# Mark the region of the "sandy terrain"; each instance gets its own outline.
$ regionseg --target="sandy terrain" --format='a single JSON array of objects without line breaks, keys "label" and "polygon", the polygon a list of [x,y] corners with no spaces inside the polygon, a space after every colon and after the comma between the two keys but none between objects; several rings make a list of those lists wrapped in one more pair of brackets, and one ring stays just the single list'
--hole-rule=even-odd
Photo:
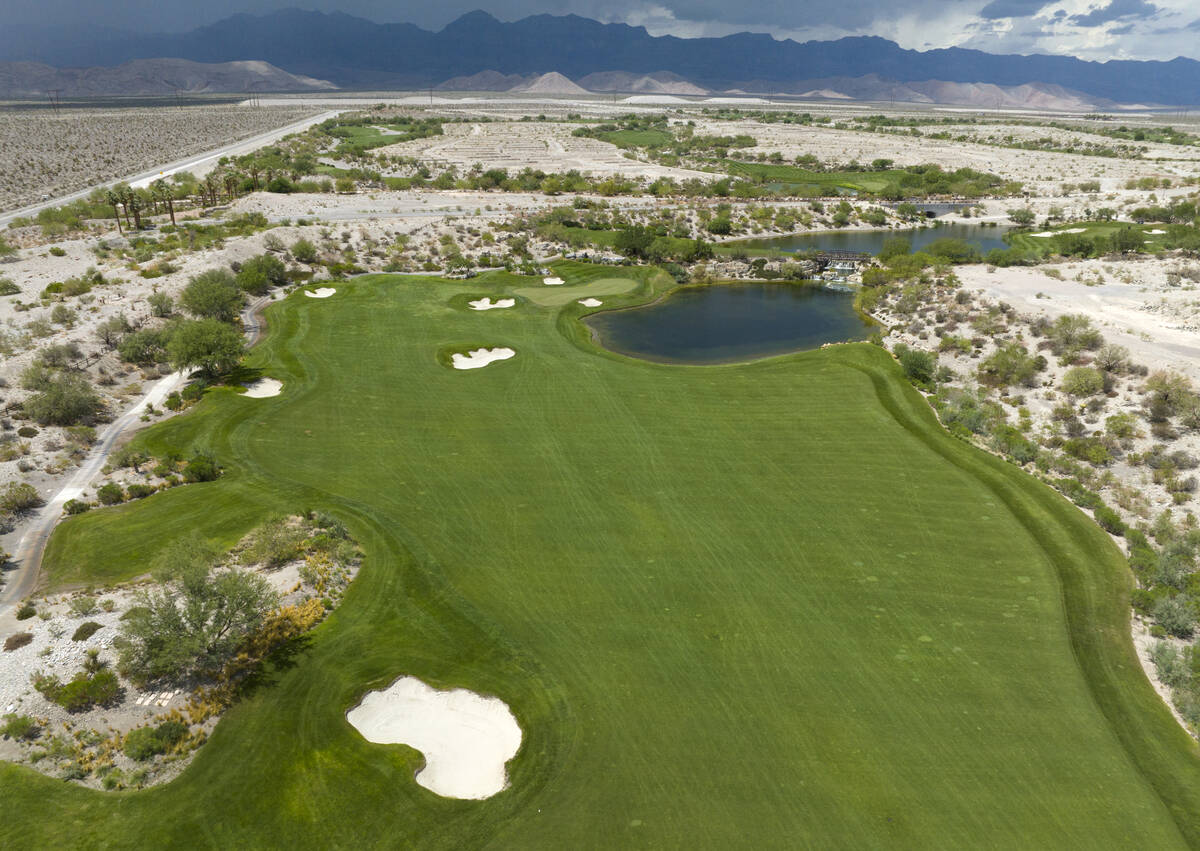
[{"label": "sandy terrain", "polygon": [[385,690],[368,692],[359,704],[347,713],[347,721],[370,742],[388,744],[396,743],[409,745],[424,755],[426,765],[415,774],[418,784],[443,797],[466,799],[485,799],[503,791],[507,785],[506,765],[517,753],[521,745],[522,731],[508,706],[498,698],[481,696],[466,690],[437,691],[414,677],[402,677]]},{"label": "sandy terrain", "polygon": [[718,121],[699,119],[696,134],[735,135],[745,133],[756,138],[760,144],[749,152],[767,154],[778,151],[788,160],[811,153],[824,162],[844,163],[855,160],[866,165],[878,158],[892,159],[899,166],[936,162],[948,170],[966,167],[994,173],[1008,179],[1021,181],[1037,193],[1056,192],[1061,182],[1099,179],[1105,191],[1120,189],[1128,179],[1136,177],[1175,177],[1200,173],[1194,163],[1165,163],[1002,148],[974,143],[921,138],[889,133],[871,133],[820,126],[772,124],[767,125],[746,121]]},{"label": "sandy terrain", "polygon": [[484,170],[498,168],[515,172],[527,168],[559,173],[575,170],[588,175],[606,176],[611,175],[655,179],[666,176],[679,180],[692,178],[711,181],[713,175],[703,172],[667,167],[626,157],[614,146],[594,139],[571,136],[577,124],[531,122],[490,122],[473,124],[448,124],[444,126],[445,135],[401,143],[376,150],[379,155],[414,157],[438,166],[453,166],[462,171],[480,163]]}]

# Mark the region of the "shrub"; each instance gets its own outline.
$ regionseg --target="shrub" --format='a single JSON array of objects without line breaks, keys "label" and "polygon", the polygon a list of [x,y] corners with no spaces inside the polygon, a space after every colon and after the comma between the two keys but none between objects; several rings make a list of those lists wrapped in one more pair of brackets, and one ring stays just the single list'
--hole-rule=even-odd
[{"label": "shrub", "polygon": [[907,378],[914,383],[920,385],[928,385],[932,382],[934,371],[937,365],[937,358],[933,353],[900,344],[896,346],[895,351],[898,360]]},{"label": "shrub", "polygon": [[76,515],[84,513],[91,509],[91,504],[85,501],[77,499],[69,499],[63,506],[64,512],[68,515]]},{"label": "shrub", "polygon": [[72,636],[72,641],[85,641],[93,635],[94,633],[103,628],[102,624],[93,621],[89,621],[80,625],[75,631]]},{"label": "shrub", "polygon": [[190,483],[214,481],[220,476],[220,468],[213,456],[204,452],[197,452],[188,462],[183,472],[184,480]]},{"label": "shrub", "polygon": [[86,595],[73,598],[70,602],[69,607],[72,613],[78,616],[86,616],[95,612],[98,607],[98,600],[94,597]]},{"label": "shrub", "polygon": [[174,302],[171,296],[164,292],[156,292],[148,296],[147,300],[151,308],[152,315],[161,318],[169,317],[172,313],[174,309]]},{"label": "shrub", "polygon": [[301,239],[292,244],[291,251],[293,258],[298,262],[306,264],[311,264],[317,261],[317,252],[316,248],[312,242],[306,239]]},{"label": "shrub", "polygon": [[10,279],[6,277],[0,277],[0,296],[7,296],[19,294],[21,291],[19,287]]},{"label": "shrub", "polygon": [[128,485],[127,490],[128,498],[132,500],[144,498],[154,493],[156,489],[152,485],[138,484],[136,483]]},{"label": "shrub", "polygon": [[31,438],[36,436],[39,434],[39,430],[31,426],[22,426],[17,430],[17,434],[21,437],[26,438]]},{"label": "shrub", "polygon": [[102,504],[108,506],[119,504],[125,501],[125,492],[119,484],[110,482],[97,489],[97,497]]},{"label": "shrub", "polygon": [[164,753],[184,738],[188,731],[187,725],[179,721],[167,720],[154,727],[143,727],[133,730],[126,736],[122,747],[125,754],[136,761],[145,761],[159,754]]},{"label": "shrub", "polygon": [[1156,623],[1162,627],[1168,634],[1181,638],[1188,638],[1193,634],[1195,619],[1195,614],[1189,598],[1182,593],[1173,597],[1163,597],[1154,604],[1152,611],[1152,616]]},{"label": "shrub", "polygon": [[69,426],[90,418],[101,410],[104,404],[84,376],[73,373],[63,373],[48,377],[39,392],[24,401],[24,409],[27,414],[42,425],[51,424]]},{"label": "shrub", "polygon": [[1095,509],[1095,518],[1097,523],[1104,529],[1110,533],[1116,535],[1124,535],[1125,525],[1116,511],[1105,505],[1101,505]]},{"label": "shrub", "polygon": [[251,533],[249,543],[242,555],[242,563],[247,564],[262,564],[268,567],[277,567],[299,557],[301,544],[305,536],[304,529],[290,525],[287,518],[279,517],[268,521]]},{"label": "shrub", "polygon": [[105,667],[93,673],[82,671],[66,684],[58,687],[51,699],[71,712],[83,711],[94,706],[103,706],[112,703],[121,692],[121,686],[116,675]]},{"label": "shrub", "polygon": [[33,486],[24,482],[9,482],[0,492],[0,511],[18,513],[40,506],[43,501]]},{"label": "shrub", "polygon": [[41,728],[33,718],[29,716],[10,713],[3,716],[3,724],[0,728],[0,734],[5,738],[21,740],[33,740],[40,734]]},{"label": "shrub", "polygon": [[25,601],[18,609],[16,613],[16,619],[20,621],[28,619],[36,615],[37,611],[35,605],[30,601]]},{"label": "shrub", "polygon": [[270,254],[265,254],[252,258],[243,263],[236,276],[236,282],[242,290],[255,295],[262,295],[268,292],[272,286],[281,286],[288,283],[287,271],[283,263],[276,257]]},{"label": "shrub", "polygon": [[1105,391],[1105,381],[1104,374],[1098,369],[1091,367],[1073,367],[1067,371],[1062,380],[1061,389],[1069,395],[1079,397],[1086,397],[1096,395]]},{"label": "shrub", "polygon": [[4,652],[9,652],[14,651],[31,643],[33,639],[32,633],[26,632],[21,632],[9,636],[5,641],[3,648]]}]

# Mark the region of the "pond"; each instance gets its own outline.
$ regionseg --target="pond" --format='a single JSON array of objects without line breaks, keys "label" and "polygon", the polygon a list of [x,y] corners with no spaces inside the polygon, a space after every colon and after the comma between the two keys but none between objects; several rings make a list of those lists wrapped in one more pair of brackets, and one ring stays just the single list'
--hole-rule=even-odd
[{"label": "pond", "polygon": [[682,288],[650,306],[594,314],[583,319],[603,346],[626,355],[663,363],[709,364],[749,360],[820,347],[824,343],[867,339],[876,327],[853,309],[854,294],[809,284],[749,283]]},{"label": "pond", "polygon": [[947,238],[961,239],[974,245],[985,253],[994,248],[1004,249],[1008,247],[1002,238],[1009,228],[1002,226],[992,227],[977,224],[948,223],[931,227],[901,230],[877,230],[839,231],[799,234],[774,238],[742,240],[730,244],[743,247],[775,249],[790,253],[811,250],[861,252],[877,255],[886,239],[898,237],[908,239],[914,252],[938,239]]}]

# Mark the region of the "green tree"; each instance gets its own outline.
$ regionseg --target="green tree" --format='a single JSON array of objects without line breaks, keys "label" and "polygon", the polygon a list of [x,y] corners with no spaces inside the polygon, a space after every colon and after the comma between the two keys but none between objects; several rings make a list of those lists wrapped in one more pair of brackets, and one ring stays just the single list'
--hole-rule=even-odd
[{"label": "green tree", "polygon": [[1027,208],[1008,209],[1007,213],[1011,221],[1018,226],[1027,226],[1032,225],[1035,220],[1035,214],[1031,209]]},{"label": "green tree", "polygon": [[301,239],[292,244],[291,251],[292,255],[295,260],[300,263],[309,264],[316,262],[318,256],[316,248],[312,242],[306,239]]},{"label": "green tree", "polygon": [[243,295],[233,276],[225,270],[210,270],[192,278],[181,294],[181,303],[188,312],[197,317],[213,319],[231,323],[236,319],[244,301]]},{"label": "green tree", "polygon": [[278,258],[270,254],[262,254],[243,263],[236,276],[236,282],[242,290],[253,295],[263,295],[275,286],[281,286],[288,283],[286,267]]},{"label": "green tree", "polygon": [[201,319],[181,322],[174,330],[167,345],[168,361],[176,369],[200,368],[206,376],[213,377],[229,372],[244,354],[245,342],[241,334],[234,327],[215,319]]},{"label": "green tree", "polygon": [[230,660],[243,640],[261,625],[266,616],[278,604],[278,597],[261,575],[238,569],[214,568],[215,555],[198,535],[175,542],[160,561],[160,583],[139,595],[136,606],[126,615],[118,647],[121,670],[138,682],[213,673]]}]

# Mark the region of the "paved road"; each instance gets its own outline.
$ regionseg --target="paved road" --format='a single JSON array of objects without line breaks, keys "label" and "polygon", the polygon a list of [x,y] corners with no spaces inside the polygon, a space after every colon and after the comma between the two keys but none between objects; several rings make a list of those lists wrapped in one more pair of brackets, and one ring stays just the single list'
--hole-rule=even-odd
[{"label": "paved road", "polygon": [[123,179],[103,182],[73,193],[0,215],[0,227],[4,227],[15,218],[34,216],[43,209],[59,206],[85,198],[97,188],[112,186],[125,181],[135,188],[147,186],[153,181],[183,171],[191,171],[200,175],[208,172],[221,157],[248,153],[283,137],[298,132],[339,114],[342,110],[333,110],[245,139],[202,154],[151,169]]},{"label": "paved road", "polygon": [[[115,446],[143,427],[141,416],[147,405],[160,408],[168,395],[186,382],[186,373],[176,372],[161,379],[133,406],[101,431],[97,441],[84,461],[58,493],[38,511],[13,554],[17,567],[6,574],[4,587],[0,590],[0,618],[36,589],[44,550],[51,534],[63,515],[63,505],[86,490],[104,467]],[[273,300],[269,295],[255,300],[244,309],[242,318],[247,345],[252,346],[260,342],[264,329],[261,319],[261,310]]]}]

